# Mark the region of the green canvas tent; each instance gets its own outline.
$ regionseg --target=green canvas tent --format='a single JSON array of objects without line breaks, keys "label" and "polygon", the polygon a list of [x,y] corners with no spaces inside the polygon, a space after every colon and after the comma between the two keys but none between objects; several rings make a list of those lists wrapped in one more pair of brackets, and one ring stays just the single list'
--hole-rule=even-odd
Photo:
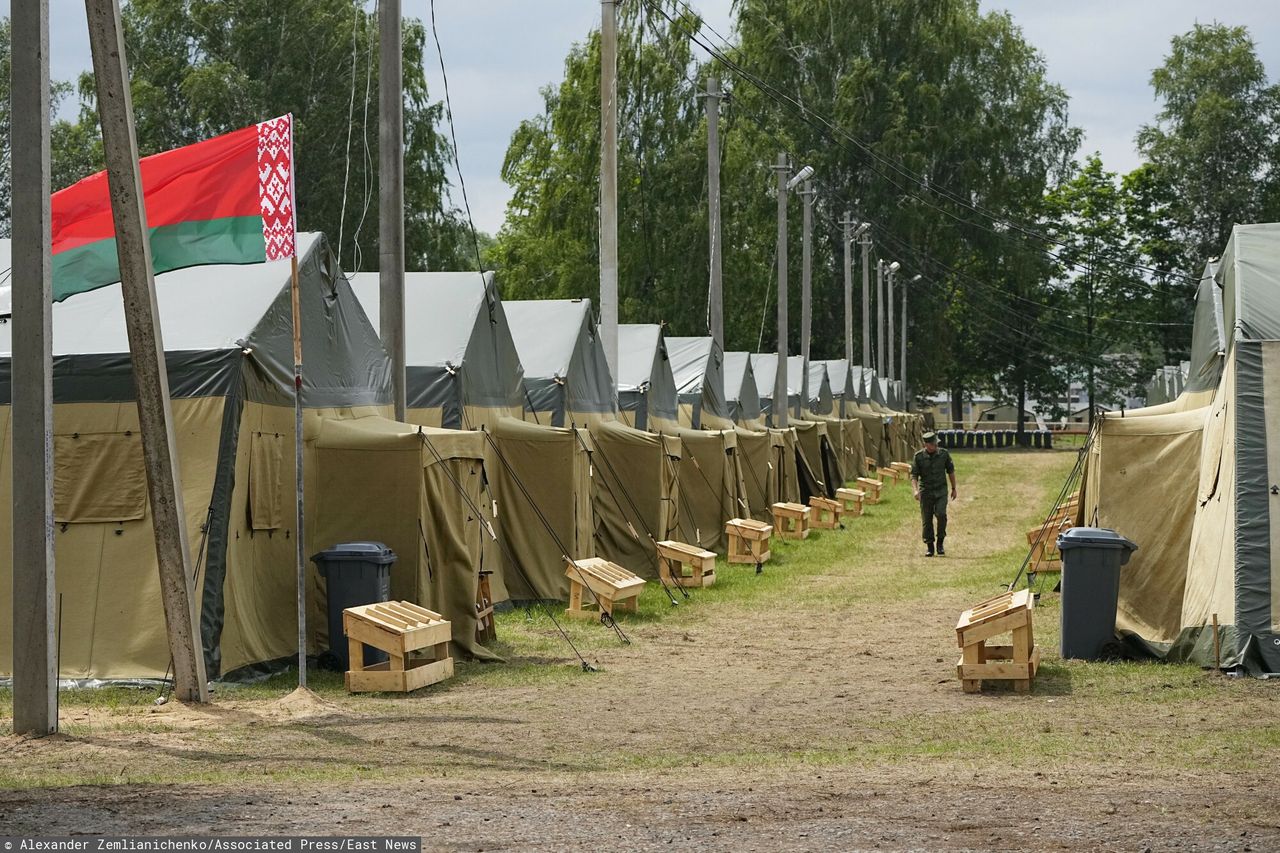
[{"label": "green canvas tent", "polygon": [[679,471],[682,449],[679,437],[639,431],[617,421],[597,420],[590,428],[592,440],[593,506],[596,518],[595,548],[597,554],[646,578],[658,577],[656,554],[653,542],[680,538],[680,504]]},{"label": "green canvas tent", "polygon": [[757,382],[752,365],[750,352],[731,351],[724,354],[724,390],[725,398],[734,422],[749,429],[761,430],[765,428],[763,409],[760,401]]},{"label": "green canvas tent", "polygon": [[591,301],[586,299],[506,301],[504,305],[520,362],[524,370],[525,397],[524,419],[557,427],[586,426],[600,420],[611,420],[617,417],[618,403],[615,387],[592,316]]},{"label": "green canvas tent", "polygon": [[[480,572],[494,568],[485,563],[482,541],[491,538],[491,528],[482,508],[490,502],[485,474],[486,442],[481,432],[429,428],[374,416],[344,420],[324,419],[315,442],[317,493],[313,539],[327,544],[372,540],[389,545],[398,557],[391,569],[391,598],[411,601],[443,615],[451,624],[454,655],[494,660],[497,656],[477,641],[476,603]],[[313,573],[309,623],[318,648],[328,647],[335,639],[327,636],[326,583]]]},{"label": "green canvas tent", "polygon": [[[183,504],[200,574],[196,582],[202,643],[210,678],[244,673],[296,655],[292,320],[289,261],[259,264],[200,266],[157,275],[155,285],[171,395]],[[114,285],[72,297],[53,306],[54,479],[57,586],[61,601],[60,675],[69,679],[162,678],[169,662],[120,286]],[[387,413],[390,403],[390,367],[377,336],[321,234],[300,234],[298,243],[302,322],[308,511],[316,509],[315,442],[323,418]],[[0,671],[11,666],[11,513],[0,513]],[[0,327],[0,428],[8,430],[10,383],[10,322]],[[7,444],[0,465],[0,489],[11,502],[11,455]],[[308,554],[333,544],[308,536]]]},{"label": "green canvas tent", "polygon": [[657,431],[678,425],[678,398],[661,326],[657,324],[619,324],[618,332],[617,388],[620,420],[637,429]]},{"label": "green canvas tent", "polygon": [[[454,429],[468,429],[490,426],[499,417],[520,416],[523,410],[523,372],[492,272],[406,272],[405,277],[406,419],[411,423]],[[374,328],[379,329],[379,282],[377,273],[358,273],[348,278]]]},{"label": "green canvas tent", "polygon": [[726,387],[724,371],[724,353],[711,336],[696,337],[666,337],[666,343],[668,356],[679,397],[679,415],[681,425],[693,429],[721,429],[732,428],[734,419],[726,398]]}]

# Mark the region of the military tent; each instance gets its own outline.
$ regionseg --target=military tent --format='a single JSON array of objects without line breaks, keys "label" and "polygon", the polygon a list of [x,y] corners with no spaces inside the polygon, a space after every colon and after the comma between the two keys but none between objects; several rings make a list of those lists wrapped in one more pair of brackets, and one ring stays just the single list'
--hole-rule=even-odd
[{"label": "military tent", "polygon": [[665,341],[670,364],[679,397],[679,413],[681,425],[695,429],[724,429],[733,427],[733,415],[727,402],[724,369],[724,353],[711,336],[697,337],[667,337]]},{"label": "military tent", "polygon": [[[470,429],[491,425],[498,417],[521,416],[523,405],[522,370],[492,272],[406,272],[405,279],[406,418],[409,422],[452,429]],[[351,284],[374,328],[379,329],[379,274],[361,273],[350,276]]]},{"label": "military tent", "polygon": [[[183,505],[199,572],[196,582],[201,636],[209,677],[233,675],[296,655],[293,361],[289,262],[247,265],[208,265],[160,274],[155,283],[172,405]],[[69,679],[126,679],[164,676],[169,661],[120,285],[113,285],[69,298],[53,307],[54,478],[58,593],[61,598],[60,674]],[[323,418],[387,413],[390,402],[390,366],[376,335],[321,234],[300,234],[299,241],[309,511],[316,507],[315,441]],[[11,513],[0,515],[0,670],[11,666]],[[11,375],[9,322],[0,324],[0,428],[8,429]],[[6,444],[0,486],[10,502],[11,458]],[[335,544],[308,537],[309,549]]]},{"label": "military tent", "polygon": [[658,575],[654,541],[680,538],[680,506],[679,469],[682,451],[680,438],[674,436],[654,434],[633,429],[617,421],[597,420],[590,428],[592,440],[593,506],[596,518],[596,554],[619,564],[644,577],[654,578]]},{"label": "military tent", "polygon": [[752,365],[750,353],[732,351],[724,353],[724,391],[727,404],[734,422],[741,426],[751,429],[764,429],[764,417],[756,379]]},{"label": "military tent", "polygon": [[[480,572],[495,568],[485,564],[482,540],[492,537],[484,508],[490,502],[484,467],[486,452],[484,435],[478,431],[447,430],[399,423],[378,416],[344,420],[324,419],[315,442],[318,496],[311,539],[328,544],[366,540],[384,542],[398,555],[391,571],[391,598],[411,601],[440,613],[452,623],[454,652],[483,660],[497,657],[477,641],[476,601]],[[320,649],[335,641],[326,635],[326,584],[312,572],[311,615],[309,620]]]},{"label": "military tent", "polygon": [[835,411],[833,385],[829,376],[826,361],[814,360],[809,362],[808,381],[808,398],[806,402],[806,407],[810,413],[824,415],[833,415]]},{"label": "military tent", "polygon": [[593,319],[590,299],[506,301],[504,305],[520,362],[524,370],[525,398],[524,419],[557,427],[585,426],[600,420],[617,418],[618,403],[616,390]]},{"label": "military tent", "polygon": [[677,426],[678,420],[678,404],[676,388],[661,326],[657,324],[619,324],[618,332],[617,388],[620,420],[637,429],[657,431],[665,427]]}]

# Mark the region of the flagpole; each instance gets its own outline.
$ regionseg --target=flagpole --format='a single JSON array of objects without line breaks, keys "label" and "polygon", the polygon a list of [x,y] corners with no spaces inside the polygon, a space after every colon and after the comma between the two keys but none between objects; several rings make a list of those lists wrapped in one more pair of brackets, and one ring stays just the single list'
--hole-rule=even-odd
[{"label": "flagpole", "polygon": [[296,525],[295,547],[296,561],[298,655],[298,687],[307,688],[307,668],[306,597],[305,586],[306,582],[304,496],[304,460],[302,378],[302,350],[300,296],[298,262],[296,248],[291,260],[291,290],[294,372]]}]

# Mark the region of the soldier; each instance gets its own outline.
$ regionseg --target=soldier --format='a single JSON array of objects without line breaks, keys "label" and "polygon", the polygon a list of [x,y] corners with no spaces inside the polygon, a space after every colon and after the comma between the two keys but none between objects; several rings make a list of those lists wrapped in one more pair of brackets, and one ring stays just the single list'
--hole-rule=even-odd
[{"label": "soldier", "polygon": [[923,436],[925,447],[915,454],[910,475],[915,499],[920,503],[922,522],[922,537],[926,547],[925,557],[935,556],[934,518],[937,520],[936,552],[940,557],[945,555],[944,543],[947,527],[948,477],[950,482],[950,498],[954,500],[957,494],[954,464],[947,450],[938,447],[936,433],[927,431]]}]

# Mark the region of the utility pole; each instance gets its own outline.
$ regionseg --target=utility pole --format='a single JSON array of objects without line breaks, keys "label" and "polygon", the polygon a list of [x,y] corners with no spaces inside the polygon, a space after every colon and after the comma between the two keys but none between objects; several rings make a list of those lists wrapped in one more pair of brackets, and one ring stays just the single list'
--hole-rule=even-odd
[{"label": "utility pole", "polygon": [[401,0],[378,0],[379,45],[379,334],[392,362],[393,400],[396,421],[404,422],[406,416],[406,353],[404,311],[405,265],[404,247],[402,45],[401,20]]},{"label": "utility pole", "polygon": [[802,235],[802,295],[801,346],[802,368],[800,401],[796,415],[801,417],[801,410],[809,403],[809,372],[811,345],[811,319],[812,255],[811,251],[812,233],[812,208],[816,194],[810,181],[806,180],[801,195],[803,202]]},{"label": "utility pole", "polygon": [[885,265],[883,259],[877,259],[877,269],[876,273],[877,281],[876,304],[877,323],[876,340],[876,358],[875,369],[877,376],[884,375],[885,350],[884,343],[884,323],[885,319],[884,304],[884,269]]},{"label": "utility pole", "polygon": [[858,227],[864,231],[861,241],[862,285],[862,366],[869,368],[871,364],[871,343],[870,310],[871,299],[870,288],[870,258],[872,246],[872,240],[869,230],[869,222]]},{"label": "utility pole", "polygon": [[787,398],[787,360],[789,353],[788,337],[787,252],[787,187],[789,172],[786,153],[780,153],[774,168],[777,175],[777,279],[777,363],[772,410],[775,428],[786,428],[788,423]]},{"label": "utility pole", "polygon": [[720,196],[720,167],[718,133],[719,107],[722,98],[719,77],[709,76],[707,82],[706,103],[707,119],[708,206],[710,263],[709,300],[709,330],[715,342],[723,352],[724,346],[722,271],[722,254]]},{"label": "utility pole", "polygon": [[11,63],[12,264],[11,312],[13,317],[11,366],[12,440],[12,620],[13,732],[44,736],[58,731],[57,659],[53,531],[52,452],[52,290],[51,283],[49,19],[48,0],[21,0],[12,4],[11,37],[22,49],[13,51]]},{"label": "utility pole", "polygon": [[125,316],[136,395],[163,604],[175,680],[175,697],[185,702],[208,702],[204,655],[197,641],[197,614],[176,451],[164,350],[157,306],[138,157],[124,41],[118,0],[86,0],[89,34],[119,264]]},{"label": "utility pole", "polygon": [[841,221],[844,253],[843,258],[843,266],[845,337],[845,349],[846,361],[851,367],[854,363],[853,354],[853,319],[852,296],[852,253],[854,220],[852,220],[850,212],[846,210]]},{"label": "utility pole", "polygon": [[901,350],[900,371],[900,378],[902,382],[904,400],[903,405],[904,411],[907,407],[907,340],[908,318],[908,297],[909,285],[913,285],[920,281],[922,275],[918,274],[903,285],[902,292],[902,321],[900,346]]},{"label": "utility pole", "polygon": [[618,271],[617,203],[617,0],[601,0],[601,128],[602,132],[600,186],[600,307],[601,337],[607,363],[615,380],[618,374],[618,302],[617,293]]},{"label": "utility pole", "polygon": [[887,370],[886,377],[891,382],[895,380],[894,313],[894,284],[896,276],[896,262],[890,264],[887,269],[886,279],[887,299],[886,303],[887,319]]}]

